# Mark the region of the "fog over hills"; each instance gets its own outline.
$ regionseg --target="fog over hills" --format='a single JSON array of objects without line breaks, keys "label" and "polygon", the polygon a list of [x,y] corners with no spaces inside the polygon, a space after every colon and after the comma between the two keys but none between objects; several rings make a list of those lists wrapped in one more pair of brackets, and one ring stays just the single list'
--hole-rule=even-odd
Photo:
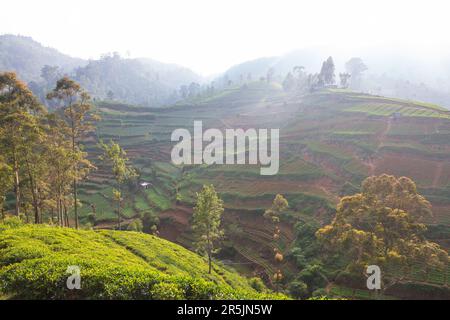
[{"label": "fog over hills", "polygon": [[9,35],[1,35],[0,40],[0,71],[15,71],[21,79],[29,83],[30,87],[41,99],[45,101],[45,94],[54,86],[57,79],[65,74],[76,80],[91,93],[94,98],[103,99],[111,99],[139,105],[156,106],[172,103],[177,100],[177,93],[181,85],[188,85],[193,82],[201,82],[202,78],[191,70],[174,64],[168,64],[145,58],[129,59],[120,57],[117,53],[104,54],[99,60],[85,60],[71,57],[61,53],[54,49],[45,47],[28,37]]},{"label": "fog over hills", "polygon": [[266,76],[268,70],[272,68],[277,79],[282,80],[288,72],[292,72],[294,67],[301,66],[305,67],[305,72],[314,74],[319,72],[323,61],[332,56],[336,66],[336,76],[338,80],[338,73],[347,71],[344,64],[353,57],[360,57],[368,68],[364,75],[360,84],[355,90],[379,95],[432,102],[450,108],[450,60],[444,51],[424,54],[413,50],[407,47],[367,47],[359,49],[349,49],[323,46],[296,50],[277,57],[259,58],[233,66],[215,80],[219,81],[225,77],[232,81],[238,81],[241,75],[247,76],[249,72],[254,79]]},{"label": "fog over hills", "polygon": [[[367,67],[357,85],[351,86],[353,90],[380,95],[437,103],[446,107],[450,107],[450,60],[444,52],[420,52],[407,47],[366,47],[358,49],[351,49],[321,46],[306,48],[292,51],[280,56],[260,57],[233,66],[218,76],[205,78],[187,68],[174,64],[163,63],[149,58],[124,58],[115,53],[106,54],[97,60],[85,60],[68,56],[52,48],[43,46],[28,36],[0,35],[0,71],[10,70],[17,72],[21,79],[29,83],[33,91],[43,99],[58,76],[69,75],[81,83],[97,99],[112,99],[134,104],[150,106],[159,106],[171,104],[183,98],[190,85],[195,88],[195,92],[210,87],[219,87],[248,80],[257,80],[266,76],[269,70],[274,71],[274,79],[281,82],[294,67],[302,66],[307,74],[314,74],[319,72],[323,61],[332,56],[335,61],[337,82],[339,72],[346,72],[345,63],[353,57],[360,57]],[[55,69],[48,69],[43,75],[42,70],[43,66],[59,67]]]},{"label": "fog over hills", "polygon": [[88,61],[81,59],[71,57],[61,53],[55,49],[43,46],[39,43],[35,41],[30,37],[10,35],[0,35],[0,70],[4,71],[8,70],[17,72],[23,80],[28,82],[33,81],[40,81],[41,68],[46,65],[58,66],[64,72],[69,72],[75,68],[86,65]]}]

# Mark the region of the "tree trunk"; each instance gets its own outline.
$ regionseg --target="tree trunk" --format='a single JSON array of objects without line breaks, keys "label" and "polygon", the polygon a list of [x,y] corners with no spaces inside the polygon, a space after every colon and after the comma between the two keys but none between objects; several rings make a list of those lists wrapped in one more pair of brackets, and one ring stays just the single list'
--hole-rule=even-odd
[{"label": "tree trunk", "polygon": [[[76,181],[78,173],[77,167],[77,163],[74,163],[74,171],[75,177],[73,180],[73,184],[74,204],[74,210],[75,228],[78,230],[79,225],[78,220],[78,216],[77,195],[77,181]],[[75,155],[75,153],[76,148],[77,144],[75,134],[75,125],[73,117],[72,106],[71,102],[69,106],[70,110],[70,113],[72,118],[71,121],[71,125],[72,145],[72,150]]]},{"label": "tree trunk", "polygon": [[28,225],[29,221],[29,216],[27,207],[24,208],[24,213],[26,218],[26,222]]},{"label": "tree trunk", "polygon": [[60,225],[59,215],[60,211],[60,197],[59,194],[56,200],[56,215],[58,223],[59,227]]},{"label": "tree trunk", "polygon": [[58,192],[56,202],[56,213],[59,227],[60,225],[61,227],[61,221],[60,217],[61,209],[61,186],[58,187]]},{"label": "tree trunk", "polygon": [[62,199],[59,199],[59,214],[58,218],[59,222],[59,224],[62,228],[64,225],[63,214],[63,210]]},{"label": "tree trunk", "polygon": [[30,183],[30,187],[32,195],[32,200],[34,212],[34,220],[35,224],[41,223],[40,222],[40,217],[39,210],[36,187],[34,181],[35,181],[31,172],[31,171],[28,159],[26,161],[27,166],[26,164],[29,179]]},{"label": "tree trunk", "polygon": [[212,264],[212,242],[210,238],[210,226],[209,221],[208,221],[206,233],[207,241],[207,246],[208,264],[209,269],[208,273],[211,274]]},{"label": "tree trunk", "polygon": [[212,268],[212,260],[211,253],[212,252],[208,251],[208,263],[209,269],[208,273],[211,274]]},{"label": "tree trunk", "polygon": [[70,227],[69,219],[68,216],[68,212],[66,204],[64,204],[64,215],[65,223],[66,227]]},{"label": "tree trunk", "polygon": [[15,215],[18,216],[19,216],[20,212],[20,185],[19,174],[17,166],[14,170],[14,184],[15,202]]},{"label": "tree trunk", "polygon": [[119,199],[118,201],[117,216],[118,222],[117,220],[118,224],[118,230],[121,230],[121,226],[120,211],[121,203]]},{"label": "tree trunk", "polygon": [[75,223],[75,227],[78,231],[79,226],[78,217],[78,213],[77,196],[77,183],[75,178],[73,181],[74,203],[74,213]]}]

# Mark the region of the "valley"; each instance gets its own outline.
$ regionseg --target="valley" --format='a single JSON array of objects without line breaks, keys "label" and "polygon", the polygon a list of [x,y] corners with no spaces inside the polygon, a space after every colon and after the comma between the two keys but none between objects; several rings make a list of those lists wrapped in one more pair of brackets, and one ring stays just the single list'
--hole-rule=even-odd
[{"label": "valley", "polygon": [[[281,266],[272,257],[274,246],[270,224],[262,217],[264,210],[268,208],[276,194],[282,193],[289,202],[289,211],[282,215],[281,250],[288,254],[298,236],[297,225],[307,224],[321,226],[330,222],[339,197],[356,193],[361,183],[367,176],[385,173],[412,178],[417,184],[420,192],[432,202],[433,216],[426,221],[429,227],[428,237],[448,248],[450,243],[450,195],[449,191],[450,167],[450,112],[443,108],[433,105],[369,95],[338,89],[323,90],[305,95],[286,93],[277,83],[254,82],[239,86],[234,86],[214,95],[192,99],[164,109],[145,108],[110,102],[98,103],[97,107],[102,119],[95,134],[85,147],[96,155],[96,141],[112,139],[120,143],[139,172],[141,181],[151,183],[148,189],[141,188],[127,195],[123,216],[125,224],[148,215],[153,217],[160,236],[192,249],[192,236],[190,221],[196,193],[204,183],[212,183],[224,201],[225,210],[224,219],[226,240],[218,259],[249,276],[260,276],[271,286],[271,277],[280,267],[287,276],[300,271],[291,258],[284,261]],[[204,129],[211,128],[280,128],[280,170],[276,176],[260,176],[258,165],[210,165],[174,166],[170,160],[170,153],[174,143],[170,141],[171,132],[178,128],[192,129],[194,120],[202,120]],[[87,222],[93,203],[96,209],[94,228],[109,228],[114,225],[115,217],[112,205],[111,176],[98,164],[98,170],[93,172],[81,189],[82,221]],[[338,286],[328,288],[334,292],[346,292]],[[444,284],[450,273],[444,269]]]},{"label": "valley", "polygon": [[[445,106],[445,89],[438,95],[421,83],[418,96],[410,92],[418,85],[410,81],[403,89],[398,87],[401,81],[362,73],[368,69],[361,58],[351,57],[336,82],[336,67],[330,55],[317,74],[294,62],[305,52],[243,62],[206,79],[187,68],[144,58],[124,58],[117,52],[102,55],[99,60],[71,58],[26,36],[0,35],[0,210],[0,281],[0,298],[82,299],[289,299],[450,299],[448,252],[450,245],[450,112]],[[89,290],[75,293],[57,287],[64,281],[64,264],[82,265],[89,277]],[[383,283],[376,292],[367,289],[365,268],[373,264],[382,266]],[[430,95],[442,105],[392,97],[421,97]],[[308,65],[322,58],[309,53]],[[380,95],[387,90],[392,98]]]}]

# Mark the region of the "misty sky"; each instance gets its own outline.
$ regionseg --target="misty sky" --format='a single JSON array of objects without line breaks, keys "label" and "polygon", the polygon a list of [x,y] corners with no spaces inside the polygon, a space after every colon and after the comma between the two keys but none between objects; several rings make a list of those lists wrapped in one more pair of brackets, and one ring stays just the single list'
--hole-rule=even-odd
[{"label": "misty sky", "polygon": [[439,50],[450,47],[450,25],[448,1],[380,0],[375,1],[353,0],[328,1],[322,0],[306,1],[294,0],[290,1],[212,0],[119,0],[83,0],[71,1],[43,0],[35,1],[15,0],[0,3],[0,34],[9,33],[31,36],[36,40],[70,55],[85,58],[97,58],[103,53],[117,51],[125,57],[128,51],[132,57],[147,57],[186,66],[203,75],[207,75],[220,72],[234,64],[262,56],[278,55],[298,48],[320,45],[351,48],[358,46],[393,45],[410,45],[416,50]]}]

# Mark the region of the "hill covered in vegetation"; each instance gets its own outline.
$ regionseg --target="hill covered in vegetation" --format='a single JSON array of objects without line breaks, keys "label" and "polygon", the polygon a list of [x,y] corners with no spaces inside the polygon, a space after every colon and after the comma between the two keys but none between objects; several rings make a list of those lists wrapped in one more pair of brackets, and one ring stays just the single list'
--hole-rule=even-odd
[{"label": "hill covered in vegetation", "polygon": [[179,88],[183,85],[187,86],[192,83],[197,83],[201,81],[201,77],[190,70],[174,64],[167,64],[149,59],[130,59],[122,58],[117,54],[107,55],[98,60],[92,60],[84,67],[77,68],[74,72],[74,78],[88,90],[95,98],[121,101],[133,104],[154,107],[173,103],[180,99],[178,92]]},{"label": "hill covered in vegetation", "polygon": [[153,107],[172,103],[179,100],[179,90],[182,85],[188,87],[192,82],[197,84],[202,81],[201,77],[189,69],[173,64],[164,63],[150,59],[144,58],[133,59],[120,57],[118,53],[105,54],[99,59],[85,60],[68,56],[50,47],[46,47],[29,37],[10,35],[0,35],[0,71],[15,71],[20,79],[28,83],[30,88],[40,99],[43,103],[47,103],[45,96],[50,89],[55,86],[56,80],[63,76],[67,75],[76,80],[96,99],[106,99]]},{"label": "hill covered in vegetation", "polygon": [[0,71],[15,71],[25,82],[37,81],[41,81],[41,70],[45,65],[56,66],[60,68],[62,72],[69,72],[75,68],[86,65],[87,61],[78,58],[74,58],[59,52],[55,49],[44,46],[30,37],[10,35],[0,35]]},{"label": "hill covered in vegetation", "polygon": [[[113,231],[87,231],[41,225],[25,225],[13,217],[0,225],[0,293],[9,298],[53,299],[241,299],[285,298],[281,295],[271,294],[259,285],[260,293],[251,286],[251,281],[222,266],[214,264],[212,273],[208,275],[208,266],[204,259],[196,254],[166,240],[142,233]],[[66,272],[69,266],[79,266],[81,273],[81,290],[68,290],[65,283],[70,274]]]},{"label": "hill covered in vegetation", "polygon": [[[205,253],[198,245],[212,233],[199,234],[199,189],[204,189],[214,200],[216,209],[205,209],[200,212],[216,214],[214,237],[221,238],[220,253],[208,246],[208,259],[230,263],[242,274],[263,279],[267,285],[301,298],[334,294],[336,285],[358,289],[366,283],[362,275],[365,264],[385,260],[387,254],[403,265],[412,251],[414,260],[406,265],[400,288],[386,293],[399,297],[447,297],[448,268],[445,263],[449,242],[447,178],[449,150],[447,143],[449,111],[432,104],[393,99],[315,84],[295,90],[270,79],[251,80],[239,85],[228,84],[224,90],[211,90],[192,95],[170,107],[152,108],[107,101],[95,101],[93,106],[81,85],[66,77],[61,78],[48,97],[65,112],[48,113],[13,73],[4,73],[1,80],[10,91],[4,90],[2,116],[1,140],[6,156],[0,172],[4,178],[1,186],[6,212],[13,212],[24,221],[39,224],[48,223],[66,227],[144,231]],[[277,175],[261,176],[259,165],[174,165],[171,160],[172,132],[179,128],[190,129],[201,119],[204,128],[226,129],[231,128],[280,129],[280,167]],[[359,206],[351,214],[372,212],[379,220],[377,228],[366,228],[373,223],[359,223],[360,218],[370,219],[372,215],[351,218],[356,231],[349,230],[348,235],[356,235],[356,251],[333,245],[335,259],[325,260],[324,243],[328,241],[338,244],[347,234],[330,237],[320,230],[346,230],[335,222],[345,201],[352,198]],[[379,176],[381,195],[367,189],[367,176]],[[14,292],[14,281],[30,273],[13,269],[5,283],[13,283],[8,292]],[[412,199],[420,199],[420,217],[416,219],[410,206]],[[361,256],[361,243],[373,244],[367,255]],[[110,231],[98,231],[117,242],[116,235],[127,235]],[[15,136],[19,125],[29,135],[22,140]],[[331,68],[325,68],[325,74],[331,79]],[[13,244],[20,248],[13,256],[28,252]],[[252,152],[255,146],[250,144],[245,151]],[[137,253],[134,244],[125,246]],[[14,152],[18,146],[23,148],[20,154]],[[333,65],[330,57],[324,65]],[[76,126],[79,131],[71,130],[69,125]],[[367,196],[359,202],[361,192]],[[52,253],[44,250],[43,257]],[[409,284],[418,287],[405,289]],[[358,241],[363,235],[368,240]]]},{"label": "hill covered in vegetation", "polygon": [[[302,96],[288,95],[279,85],[256,81],[247,85],[233,86],[214,94],[187,100],[173,107],[162,110],[141,108],[121,104],[103,103],[98,104],[98,111],[103,120],[98,123],[96,135],[99,139],[120,141],[130,158],[140,171],[142,180],[153,182],[153,187],[143,191],[143,198],[148,196],[153,205],[161,209],[168,208],[175,200],[175,194],[167,191],[178,184],[178,196],[181,203],[192,203],[194,191],[207,181],[213,183],[221,193],[228,208],[255,210],[266,208],[277,193],[282,193],[305,214],[317,215],[326,220],[326,210],[333,210],[339,196],[356,192],[362,180],[368,176],[383,173],[411,177],[433,205],[434,218],[430,222],[448,225],[448,210],[450,206],[447,191],[450,176],[448,136],[450,125],[450,114],[447,110],[435,105],[363,94],[344,90],[325,90]],[[170,135],[175,128],[192,129],[194,120],[202,120],[204,128],[280,128],[280,172],[275,176],[260,176],[258,165],[217,165],[180,168],[172,165],[170,159],[171,146]],[[92,180],[85,190],[90,195],[90,187],[105,194],[102,190],[109,178],[100,165],[99,170],[92,174]],[[88,150],[95,152],[95,142],[88,145]],[[145,198],[141,200],[139,206],[145,209]],[[136,198],[142,197],[138,191]]]},{"label": "hill covered in vegetation", "polygon": [[[289,94],[279,84],[262,81],[253,81],[243,85],[230,86],[223,91],[190,99],[164,110],[140,108],[128,105],[101,103],[97,106],[103,120],[97,125],[97,138],[118,140],[141,175],[139,180],[151,183],[147,189],[141,188],[128,194],[123,213],[129,223],[137,219],[157,225],[161,236],[188,247],[192,246],[192,236],[189,224],[196,192],[206,183],[213,183],[224,202],[226,210],[223,218],[228,238],[220,257],[235,261],[240,271],[246,274],[257,273],[269,282],[279,266],[272,256],[273,247],[271,226],[262,216],[278,193],[283,194],[289,202],[289,209],[281,217],[281,249],[287,257],[281,265],[286,278],[295,277],[301,269],[307,274],[328,273],[316,265],[317,252],[314,233],[322,226],[330,222],[340,197],[358,193],[365,177],[385,173],[413,178],[420,192],[431,202],[433,215],[426,218],[428,229],[426,236],[448,249],[450,240],[448,180],[450,176],[448,136],[450,121],[448,111],[436,105],[363,94],[346,90],[328,89],[304,95]],[[258,165],[173,166],[170,160],[171,143],[170,134],[176,127],[192,130],[193,120],[202,120],[204,128],[280,128],[280,172],[274,176],[260,176]],[[84,221],[88,221],[91,203],[96,204],[96,228],[114,227],[111,175],[98,163],[99,170],[95,171],[82,189]],[[93,143],[86,147],[93,155],[98,151]],[[329,287],[335,291],[345,294],[345,288]],[[317,287],[311,283],[311,290]]]}]

